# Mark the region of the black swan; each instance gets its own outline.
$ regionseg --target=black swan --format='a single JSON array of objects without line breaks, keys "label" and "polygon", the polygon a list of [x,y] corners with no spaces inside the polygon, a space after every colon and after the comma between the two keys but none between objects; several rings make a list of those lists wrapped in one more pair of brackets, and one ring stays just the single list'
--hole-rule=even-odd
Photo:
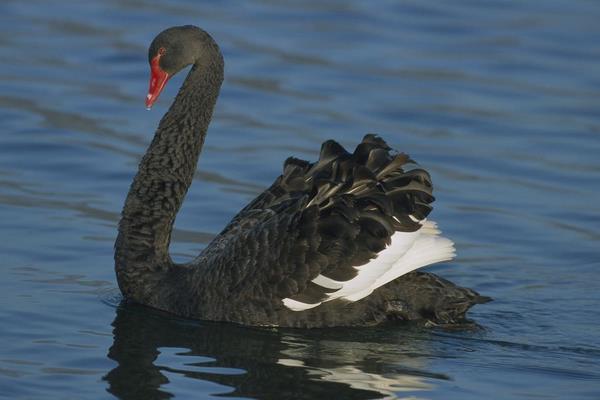
[{"label": "black swan", "polygon": [[453,243],[440,235],[435,223],[426,220],[433,200],[430,175],[405,154],[393,152],[379,136],[368,134],[351,154],[332,139],[323,143],[318,162],[312,163],[291,157],[285,161],[282,175],[238,214],[193,261],[185,264],[173,263],[168,251],[174,220],[192,180],[224,75],[224,63],[219,47],[208,33],[194,26],[168,28],[154,39],[149,49],[151,79],[146,104],[149,109],[155,102],[169,78],[187,66],[192,67],[168,112],[163,117],[134,179],[124,205],[115,246],[115,268],[120,289],[126,299],[184,317],[259,326],[303,327],[364,326],[399,320],[425,320],[437,324],[449,324],[464,321],[468,308],[489,299],[432,274],[412,271],[433,263],[453,259]]}]

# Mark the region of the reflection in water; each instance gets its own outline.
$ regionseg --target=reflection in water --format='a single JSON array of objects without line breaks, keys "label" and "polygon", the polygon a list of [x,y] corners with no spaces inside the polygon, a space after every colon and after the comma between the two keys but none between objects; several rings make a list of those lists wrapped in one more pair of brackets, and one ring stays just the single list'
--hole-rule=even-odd
[{"label": "reflection in water", "polygon": [[[396,398],[411,392],[432,389],[431,379],[448,379],[444,376],[422,371],[424,341],[402,338],[392,329],[320,330],[308,331],[256,329],[227,324],[187,321],[173,318],[137,305],[122,304],[118,307],[113,325],[114,342],[107,356],[119,364],[103,378],[109,383],[108,391],[117,397],[126,399],[171,398],[176,394],[172,390],[241,397],[314,399],[330,397],[344,399]],[[207,382],[218,384],[208,387],[214,392],[206,393]],[[176,379],[177,385],[169,386]]]}]

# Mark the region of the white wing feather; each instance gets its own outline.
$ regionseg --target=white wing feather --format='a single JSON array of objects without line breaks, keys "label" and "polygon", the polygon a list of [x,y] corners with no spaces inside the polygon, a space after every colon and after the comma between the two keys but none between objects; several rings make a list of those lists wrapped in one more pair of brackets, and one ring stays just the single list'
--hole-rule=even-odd
[{"label": "white wing feather", "polygon": [[[401,276],[422,267],[435,263],[450,260],[455,256],[454,242],[440,235],[436,222],[423,220],[421,222],[422,228],[414,232],[397,232],[392,235],[390,244],[368,263],[354,268],[359,271],[356,277],[348,281],[337,281],[320,275],[312,281],[325,288],[338,290],[329,294],[325,302],[339,298],[343,298],[350,301],[357,301],[367,296],[376,289]],[[316,307],[322,303],[307,304],[287,298],[283,300],[285,306],[294,311],[300,311]]]}]

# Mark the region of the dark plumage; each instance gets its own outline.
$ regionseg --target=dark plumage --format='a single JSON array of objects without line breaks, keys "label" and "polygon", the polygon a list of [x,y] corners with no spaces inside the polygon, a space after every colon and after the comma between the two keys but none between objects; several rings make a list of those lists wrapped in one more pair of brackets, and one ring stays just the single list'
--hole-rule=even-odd
[{"label": "dark plumage", "polygon": [[[433,199],[431,177],[406,155],[393,152],[383,139],[373,134],[367,134],[351,154],[332,139],[323,143],[318,162],[312,163],[291,157],[285,161],[282,175],[238,214],[195,260],[187,264],[174,264],[167,253],[172,225],[192,179],[223,78],[223,60],[217,45],[207,33],[195,26],[169,28],[155,38],[148,52],[154,75],[166,79],[189,64],[193,66],[175,101],[160,123],[155,136],[141,163],[124,206],[115,248],[115,264],[119,286],[125,298],[185,317],[253,325],[305,327],[372,325],[389,320],[429,319],[439,323],[451,323],[463,320],[469,307],[487,299],[468,289],[461,288],[432,274],[407,272],[429,263],[451,258],[453,247],[449,240],[439,237],[434,225],[426,225],[424,219],[430,212]],[[399,257],[424,243],[433,243],[405,258],[423,258],[421,263],[382,281],[386,273],[401,263],[380,264],[393,249],[402,248],[404,237],[414,241]],[[148,102],[150,106],[160,92],[159,81],[152,81]],[[361,282],[360,290],[351,285]]]}]

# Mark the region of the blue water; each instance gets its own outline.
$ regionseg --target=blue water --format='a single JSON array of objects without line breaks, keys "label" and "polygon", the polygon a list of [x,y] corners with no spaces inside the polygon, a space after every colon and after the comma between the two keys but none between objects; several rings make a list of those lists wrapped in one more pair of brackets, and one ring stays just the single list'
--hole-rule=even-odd
[{"label": "blue water", "polygon": [[[0,399],[199,398],[315,398],[506,399],[600,399],[600,19],[600,2],[591,0],[407,1],[216,2],[139,0],[74,1],[3,0],[0,9]],[[148,83],[147,46],[156,33],[168,26],[194,23],[214,34],[226,58],[226,78],[193,187],[177,220],[171,252],[178,261],[194,257],[229,218],[280,173],[283,160],[290,155],[315,160],[321,142],[331,137],[352,148],[366,132],[377,132],[396,148],[408,152],[433,174],[437,200],[432,216],[458,247],[457,260],[427,269],[496,299],[469,313],[481,329],[450,331],[409,326],[311,331],[249,329],[230,325],[186,321],[138,307],[120,305],[113,269],[112,250],[118,217],[136,165],[184,76],[174,78],[151,113],[143,105]]]}]

